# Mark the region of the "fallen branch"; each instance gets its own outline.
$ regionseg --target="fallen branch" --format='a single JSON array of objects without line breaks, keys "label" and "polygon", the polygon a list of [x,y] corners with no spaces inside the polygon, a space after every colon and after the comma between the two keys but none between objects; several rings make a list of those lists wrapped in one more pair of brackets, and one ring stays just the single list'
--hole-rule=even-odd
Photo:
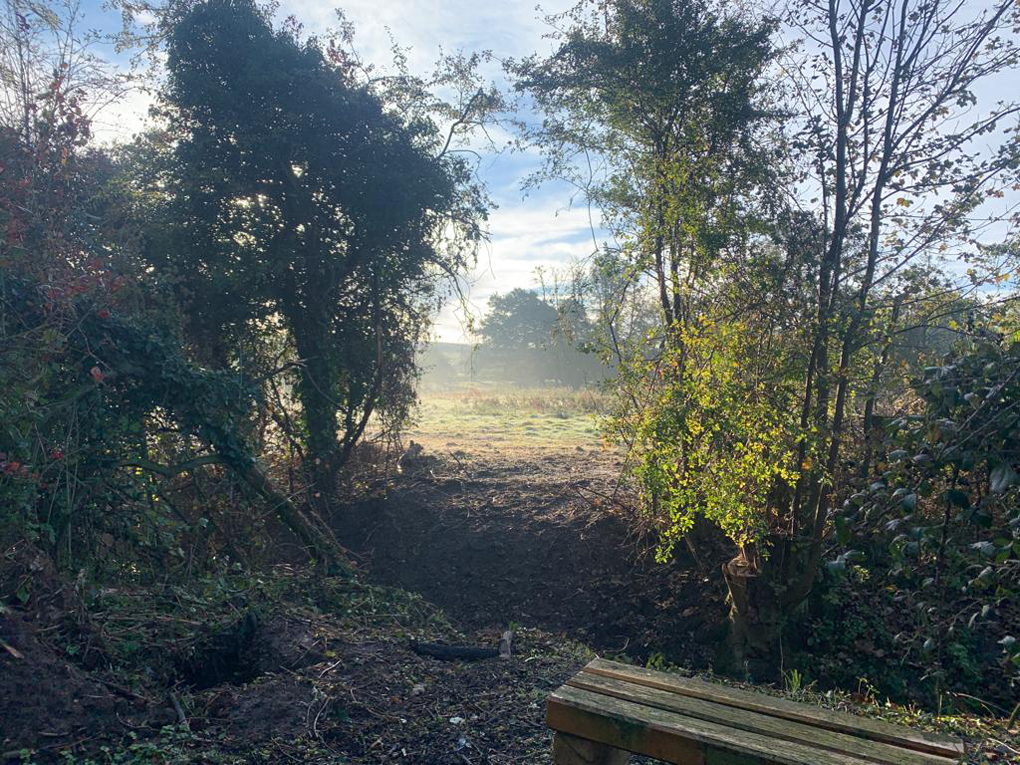
[{"label": "fallen branch", "polygon": [[190,731],[190,726],[186,715],[176,694],[171,690],[169,697],[173,708],[177,716],[179,725]]},{"label": "fallen branch", "polygon": [[471,661],[492,658],[499,656],[500,652],[499,648],[483,646],[459,645],[452,645],[433,643],[421,643],[411,640],[410,649],[419,655],[442,660],[460,660]]}]

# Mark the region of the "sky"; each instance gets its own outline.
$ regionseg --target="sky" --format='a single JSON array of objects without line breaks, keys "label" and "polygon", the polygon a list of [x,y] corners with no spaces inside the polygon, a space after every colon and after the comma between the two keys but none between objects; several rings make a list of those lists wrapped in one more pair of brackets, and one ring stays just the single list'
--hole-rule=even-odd
[{"label": "sky", "polygon": [[[451,298],[436,317],[433,339],[448,342],[475,342],[467,331],[469,314],[477,320],[484,315],[488,299],[495,293],[505,293],[515,288],[536,289],[539,268],[548,276],[557,270],[564,273],[571,262],[588,257],[593,251],[592,220],[583,199],[572,204],[571,190],[564,184],[548,184],[524,196],[521,183],[542,161],[535,152],[505,152],[484,155],[478,170],[494,204],[488,218],[488,240],[479,248],[477,265],[460,285],[467,304]],[[411,72],[426,74],[442,53],[490,51],[496,61],[535,54],[545,55],[553,49],[544,17],[567,10],[577,0],[544,0],[540,8],[528,0],[348,0],[338,5],[332,0],[280,0],[278,20],[294,15],[308,34],[319,34],[336,25],[338,7],[355,26],[355,46],[364,61],[385,70],[392,59],[391,48],[394,41],[404,48]],[[142,92],[134,92],[96,116],[94,128],[101,142],[128,138],[144,125],[150,97]],[[87,26],[111,32],[120,27],[119,13],[103,8],[104,0],[80,0]],[[504,89],[508,87],[497,62],[486,73]],[[1002,238],[1003,227],[983,232],[990,241]],[[1019,202],[1015,194],[998,203],[1005,209]],[[962,276],[966,263],[950,264],[950,271]],[[127,55],[108,52],[111,59],[124,63]],[[1009,86],[1001,80],[984,84],[986,88]],[[515,115],[527,121],[528,113]],[[976,0],[976,8],[986,0]]]},{"label": "sky", "polygon": [[[329,0],[282,0],[278,18],[293,15],[311,35],[336,25],[336,8],[342,8],[348,20],[355,24],[355,46],[364,60],[384,69],[390,60],[391,38],[407,50],[411,72],[425,73],[431,69],[441,52],[491,51],[496,60],[551,51],[544,16],[571,8],[575,0],[548,0],[539,8],[529,1],[505,0],[348,0],[339,5]],[[588,208],[582,203],[572,206],[568,187],[550,184],[524,196],[520,183],[541,161],[535,153],[504,152],[483,158],[478,171],[495,205],[489,216],[488,239],[479,250],[477,265],[462,284],[468,311],[477,318],[483,315],[489,296],[519,287],[528,289],[537,287],[536,268],[565,270],[571,261],[588,255],[594,250]],[[127,139],[144,125],[150,98],[137,91],[96,116],[94,127],[100,141]],[[466,332],[467,314],[460,301],[451,299],[436,318],[434,339],[447,342],[474,342]],[[119,15],[103,8],[103,0],[84,0],[86,23],[99,29],[113,29],[119,22]],[[499,68],[495,64],[487,74],[505,87]]]}]

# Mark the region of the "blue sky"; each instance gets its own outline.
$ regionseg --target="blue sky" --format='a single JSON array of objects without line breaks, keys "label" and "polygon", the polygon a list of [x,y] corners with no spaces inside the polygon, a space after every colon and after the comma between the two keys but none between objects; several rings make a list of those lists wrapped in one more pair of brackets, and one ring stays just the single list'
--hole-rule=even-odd
[{"label": "blue sky", "polygon": [[[429,72],[441,52],[490,50],[497,60],[551,50],[543,16],[568,9],[575,0],[552,0],[538,8],[530,2],[480,2],[476,0],[350,0],[339,5],[327,0],[283,0],[278,16],[294,15],[311,35],[336,25],[335,9],[340,7],[356,28],[355,46],[365,60],[384,68],[390,59],[391,38],[407,49],[411,71]],[[490,295],[519,287],[530,288],[536,286],[536,268],[564,269],[571,260],[589,255],[593,248],[587,208],[582,204],[571,209],[569,189],[560,185],[549,185],[523,198],[520,181],[539,164],[535,154],[506,152],[483,158],[479,171],[497,207],[490,213],[489,240],[478,253],[478,264],[463,285],[472,314],[481,315]],[[144,124],[149,98],[139,91],[96,116],[95,129],[101,140],[128,138]],[[435,334],[438,340],[457,342],[473,340],[464,333],[465,312],[455,299],[437,317]],[[119,14],[103,9],[101,0],[85,0],[86,20],[91,27],[114,29],[120,22]],[[500,68],[494,64],[487,74],[500,82]]]}]

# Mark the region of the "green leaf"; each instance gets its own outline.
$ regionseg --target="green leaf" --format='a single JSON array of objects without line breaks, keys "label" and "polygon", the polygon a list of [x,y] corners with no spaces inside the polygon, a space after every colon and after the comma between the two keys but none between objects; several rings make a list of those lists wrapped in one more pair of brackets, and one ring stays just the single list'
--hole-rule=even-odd
[{"label": "green leaf", "polygon": [[971,505],[968,495],[959,489],[950,489],[946,495],[950,503],[958,507],[965,509],[969,509]]},{"label": "green leaf", "polygon": [[995,547],[991,542],[983,541],[974,544],[970,546],[981,554],[988,557],[992,556],[995,552]]},{"label": "green leaf", "polygon": [[990,474],[990,490],[995,493],[1000,493],[1005,491],[1017,481],[1017,475],[1010,465],[1003,463],[994,468]]}]

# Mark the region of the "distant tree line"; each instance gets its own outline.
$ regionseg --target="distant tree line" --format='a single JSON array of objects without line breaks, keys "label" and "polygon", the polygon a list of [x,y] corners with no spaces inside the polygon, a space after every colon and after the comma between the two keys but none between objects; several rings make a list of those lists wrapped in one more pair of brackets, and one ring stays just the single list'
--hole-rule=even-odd
[{"label": "distant tree line", "polygon": [[478,323],[479,342],[474,345],[441,343],[428,346],[423,353],[421,365],[427,385],[438,387],[449,387],[472,381],[499,382],[531,387],[546,386],[580,387],[601,384],[611,371],[597,352],[595,327],[584,303],[576,297],[543,297],[533,290],[516,288],[505,294],[496,293],[489,298],[486,311]]}]

